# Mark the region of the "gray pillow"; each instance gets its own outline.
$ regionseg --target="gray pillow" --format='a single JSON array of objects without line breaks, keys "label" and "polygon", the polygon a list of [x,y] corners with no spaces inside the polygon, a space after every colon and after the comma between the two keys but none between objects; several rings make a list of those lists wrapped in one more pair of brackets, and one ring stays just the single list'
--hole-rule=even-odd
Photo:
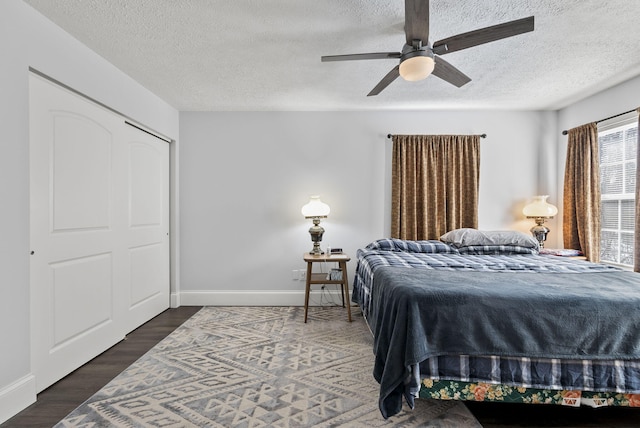
[{"label": "gray pillow", "polygon": [[533,236],[517,231],[483,231],[471,228],[463,228],[450,231],[439,237],[442,241],[459,248],[469,246],[494,246],[498,245],[507,246],[515,246],[538,249],[539,245],[537,240]]}]

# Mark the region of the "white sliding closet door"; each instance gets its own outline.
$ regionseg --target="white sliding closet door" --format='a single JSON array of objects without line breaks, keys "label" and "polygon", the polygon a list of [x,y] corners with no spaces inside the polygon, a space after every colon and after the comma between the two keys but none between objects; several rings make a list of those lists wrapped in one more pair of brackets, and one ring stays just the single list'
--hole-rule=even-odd
[{"label": "white sliding closet door", "polygon": [[126,236],[128,253],[127,268],[128,272],[127,285],[127,306],[125,322],[127,327],[127,333],[169,307],[170,297],[170,280],[169,201],[169,144],[149,134],[127,125],[125,136],[127,148],[128,172],[128,201],[127,205],[128,217]]},{"label": "white sliding closet door", "polygon": [[126,124],[120,116],[52,83],[36,75],[30,75],[30,166],[31,318],[32,368],[39,392],[121,340],[127,333],[169,306],[169,211],[168,144]]}]

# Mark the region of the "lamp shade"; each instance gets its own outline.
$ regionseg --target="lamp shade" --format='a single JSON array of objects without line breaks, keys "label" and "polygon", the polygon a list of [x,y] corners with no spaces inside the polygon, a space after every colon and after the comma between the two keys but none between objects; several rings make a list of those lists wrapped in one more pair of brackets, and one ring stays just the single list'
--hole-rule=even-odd
[{"label": "lamp shade", "polygon": [[399,73],[402,78],[407,81],[417,81],[422,80],[429,76],[433,72],[435,65],[434,59],[432,57],[424,55],[419,55],[408,58],[400,63]]},{"label": "lamp shade", "polygon": [[534,196],[532,202],[526,205],[523,209],[523,214],[528,217],[535,218],[541,217],[544,218],[550,218],[556,215],[558,211],[557,207],[547,202],[548,195],[541,195],[537,196]]},{"label": "lamp shade", "polygon": [[330,212],[330,207],[326,204],[321,201],[319,196],[313,195],[308,203],[302,207],[301,211],[302,215],[306,218],[323,217],[327,217]]}]

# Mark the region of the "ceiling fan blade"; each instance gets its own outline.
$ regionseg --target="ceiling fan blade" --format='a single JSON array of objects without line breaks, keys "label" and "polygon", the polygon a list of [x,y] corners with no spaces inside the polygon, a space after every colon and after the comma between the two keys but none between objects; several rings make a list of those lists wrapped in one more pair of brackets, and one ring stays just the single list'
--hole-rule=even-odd
[{"label": "ceiling fan blade", "polygon": [[435,60],[435,66],[432,74],[452,84],[457,87],[460,87],[471,81],[471,79],[455,67],[440,57],[436,57]]},{"label": "ceiling fan blade", "polygon": [[428,45],[429,27],[429,0],[405,0],[405,22],[406,44],[412,47],[412,40],[421,40],[423,45]]},{"label": "ceiling fan blade", "polygon": [[396,58],[401,58],[401,52],[384,52],[382,53],[372,53],[354,54],[340,55],[322,56],[321,59],[322,62],[338,61],[357,60],[383,59]]},{"label": "ceiling fan blade", "polygon": [[472,31],[454,36],[438,41],[433,44],[433,53],[441,55],[498,40],[529,32],[534,30],[534,16],[529,17]]},{"label": "ceiling fan blade", "polygon": [[399,76],[399,65],[397,65],[373,88],[367,96],[374,96],[379,94],[383,90]]}]

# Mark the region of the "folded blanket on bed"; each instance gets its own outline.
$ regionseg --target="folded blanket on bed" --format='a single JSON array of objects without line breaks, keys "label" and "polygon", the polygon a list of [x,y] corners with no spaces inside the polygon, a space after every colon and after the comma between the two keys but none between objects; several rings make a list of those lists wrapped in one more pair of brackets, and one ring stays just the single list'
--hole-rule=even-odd
[{"label": "folded blanket on bed", "polygon": [[[461,354],[593,359],[640,359],[640,274],[620,271],[593,273],[557,273],[549,274],[518,272],[468,272],[408,269],[393,267],[380,267],[375,271],[371,312],[369,320],[374,336],[375,367],[374,376],[380,383],[380,409],[385,418],[400,411],[405,387],[412,379],[411,367],[432,356]],[[406,399],[412,404],[412,397]]]}]

